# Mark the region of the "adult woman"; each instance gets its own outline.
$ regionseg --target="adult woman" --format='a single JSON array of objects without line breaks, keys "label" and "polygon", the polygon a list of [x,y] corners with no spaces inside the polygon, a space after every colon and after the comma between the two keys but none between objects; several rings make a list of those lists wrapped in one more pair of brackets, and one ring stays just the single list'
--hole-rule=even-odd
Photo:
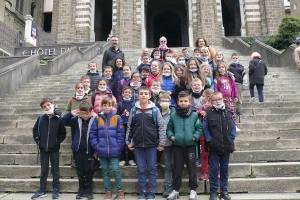
[{"label": "adult woman", "polygon": [[208,47],[210,52],[210,59],[213,59],[215,56],[216,52],[213,48],[209,46],[206,39],[204,38],[198,38],[195,42],[195,46],[200,48],[203,47]]},{"label": "adult woman", "polygon": [[167,41],[166,37],[162,36],[159,40],[160,44],[158,48],[160,51],[160,59],[158,60],[163,61],[165,62],[166,61],[165,58],[166,53],[170,50],[167,46]]},{"label": "adult woman", "polygon": [[259,99],[259,102],[263,102],[264,100],[263,90],[264,84],[264,76],[267,75],[268,69],[267,71],[267,67],[264,61],[261,60],[261,56],[259,53],[255,52],[251,55],[252,60],[249,63],[249,88],[251,97],[250,102],[254,102],[254,88],[255,84],[258,92]]}]

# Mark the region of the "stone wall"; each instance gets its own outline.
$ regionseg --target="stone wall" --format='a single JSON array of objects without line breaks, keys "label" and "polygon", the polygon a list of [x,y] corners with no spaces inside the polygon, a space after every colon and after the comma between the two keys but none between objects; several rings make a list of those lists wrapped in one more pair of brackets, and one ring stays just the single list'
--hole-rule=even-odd
[{"label": "stone wall", "polygon": [[278,28],[281,22],[281,20],[285,15],[284,2],[281,0],[264,0],[265,4],[265,8],[266,22],[267,33],[263,35],[273,35],[278,33]]}]

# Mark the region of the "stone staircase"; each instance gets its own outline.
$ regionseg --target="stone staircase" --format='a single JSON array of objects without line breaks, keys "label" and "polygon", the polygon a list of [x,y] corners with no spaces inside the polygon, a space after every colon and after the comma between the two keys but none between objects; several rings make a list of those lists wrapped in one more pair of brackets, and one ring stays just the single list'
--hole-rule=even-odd
[{"label": "stone staircase", "polygon": [[[266,77],[265,88],[265,103],[258,103],[257,97],[255,103],[249,103],[249,91],[243,91],[243,115],[237,125],[242,130],[237,134],[236,143],[236,151],[231,155],[229,189],[229,193],[296,193],[300,191],[300,130],[298,126],[300,119],[298,114],[300,110],[299,106],[300,102],[298,89],[300,85],[299,80],[299,75],[293,68],[273,68],[269,66],[269,73]],[[0,192],[34,192],[39,186],[40,165],[36,164],[37,156],[37,149],[32,137],[32,128],[41,111],[39,104],[42,97],[50,97],[61,111],[63,111],[74,92],[74,86],[87,71],[87,62],[78,62],[60,75],[55,75],[36,78],[24,86],[14,94],[9,95],[5,98],[0,100]],[[60,169],[61,181],[60,191],[64,193],[77,193],[78,182],[75,169],[70,167],[72,159],[70,147],[70,129],[67,127],[68,133],[66,140],[61,145]],[[135,167],[126,166],[121,169],[125,190],[128,194],[138,192],[138,187]],[[135,67],[141,50],[125,50],[126,62]],[[95,173],[93,189],[97,193],[104,193],[101,169]],[[158,167],[158,175],[156,193],[163,193],[163,167]],[[209,181],[198,181],[199,186],[197,190],[198,193],[207,193],[209,189]],[[234,50],[227,50],[222,47],[215,47],[216,50],[224,52],[225,57],[229,59]],[[187,173],[185,170],[182,191],[188,191],[188,184]],[[248,66],[250,56],[240,56],[240,61],[244,66]],[[300,195],[295,194],[286,198],[280,197],[271,199],[299,199]],[[100,55],[94,59],[100,68],[102,55]],[[48,188],[51,192],[51,174],[48,183]],[[200,167],[197,174],[200,175]],[[247,175],[253,178],[245,178]]]}]

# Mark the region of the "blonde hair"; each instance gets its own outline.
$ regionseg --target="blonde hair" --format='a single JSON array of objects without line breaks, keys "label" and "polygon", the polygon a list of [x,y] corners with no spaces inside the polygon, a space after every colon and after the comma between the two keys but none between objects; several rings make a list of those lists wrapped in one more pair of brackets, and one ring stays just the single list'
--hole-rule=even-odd
[{"label": "blonde hair", "polygon": [[192,80],[191,85],[192,85],[196,82],[201,82],[202,87],[203,86],[203,82],[198,78],[196,78]]},{"label": "blonde hair", "polygon": [[[208,76],[212,77],[210,76],[212,76],[211,67],[209,64],[204,63],[200,65],[200,70],[202,74],[202,70],[204,67],[208,67],[209,68],[209,72]],[[203,73],[203,75],[204,75],[204,74]]]},{"label": "blonde hair", "polygon": [[211,94],[215,93],[214,92],[212,89],[208,88],[204,90],[203,93],[205,95],[209,97],[210,99]]},{"label": "blonde hair", "polygon": [[166,62],[162,65],[162,67],[161,71],[163,71],[163,69],[166,65],[167,66],[170,68],[172,81],[175,82],[179,79],[178,78],[177,75],[176,75],[173,67],[170,63]]},{"label": "blonde hair", "polygon": [[207,51],[208,53],[208,57],[210,57],[210,52],[208,47],[204,46],[200,48],[200,53],[203,51]]}]

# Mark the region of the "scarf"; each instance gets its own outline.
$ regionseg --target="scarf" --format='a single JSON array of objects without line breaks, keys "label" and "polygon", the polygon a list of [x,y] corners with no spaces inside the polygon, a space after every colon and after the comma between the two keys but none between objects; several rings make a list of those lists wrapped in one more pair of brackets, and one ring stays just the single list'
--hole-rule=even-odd
[{"label": "scarf", "polygon": [[188,107],[182,108],[177,105],[175,109],[177,114],[181,117],[184,118],[186,118],[190,116],[192,112],[192,109],[190,105]]},{"label": "scarf", "polygon": [[192,92],[192,97],[196,98],[197,99],[201,97],[202,95],[202,91],[201,91],[198,93],[197,93],[193,91]]}]

